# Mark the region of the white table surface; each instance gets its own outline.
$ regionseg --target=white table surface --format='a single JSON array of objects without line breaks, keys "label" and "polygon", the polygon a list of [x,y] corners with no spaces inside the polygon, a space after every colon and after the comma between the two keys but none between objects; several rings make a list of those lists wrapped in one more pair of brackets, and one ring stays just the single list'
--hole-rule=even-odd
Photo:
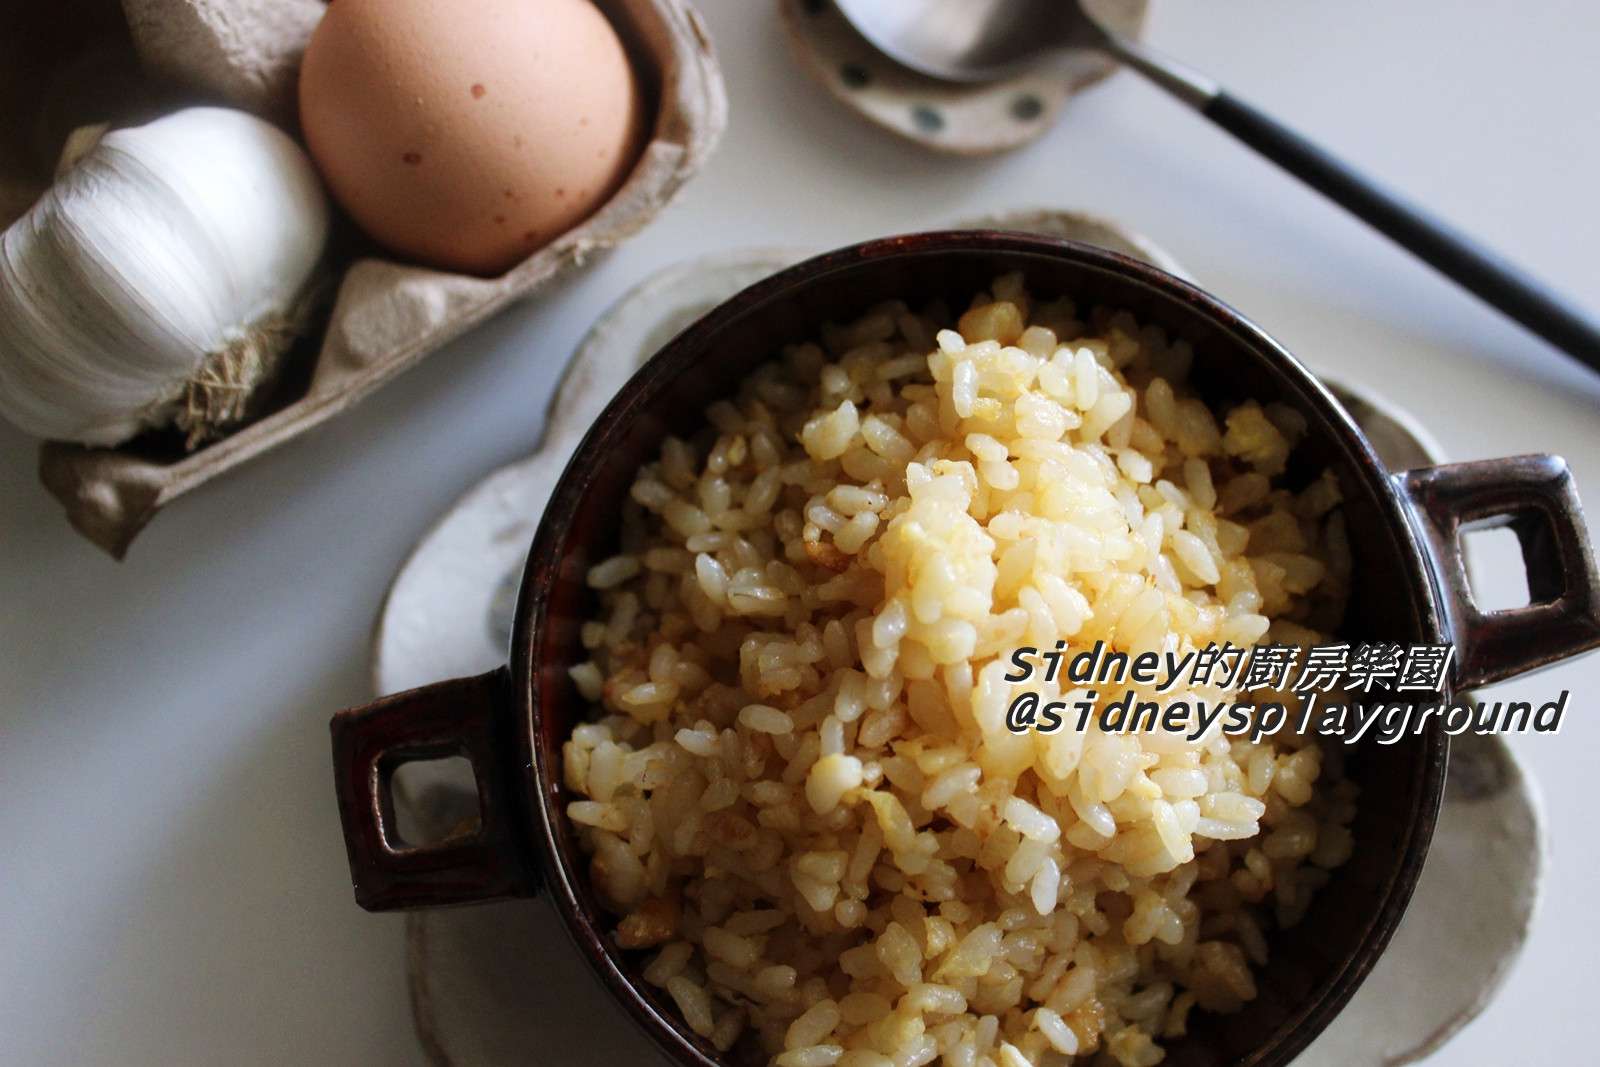
[{"label": "white table surface", "polygon": [[[561,364],[592,319],[633,283],[687,254],[755,244],[833,245],[980,212],[1027,206],[1082,207],[1126,220],[1166,245],[1201,279],[1314,365],[1386,393],[1418,414],[1456,459],[1548,450],[1567,456],[1592,500],[1600,503],[1600,379],[1577,369],[1128,74],[1080,98],[1043,141],[1002,159],[936,158],[863,124],[801,79],[767,1],[701,0],[726,68],[733,118],[719,153],[682,199],[627,246],[536,303],[517,308],[451,346],[338,421],[181,502],[156,520],[120,566],[74,535],[35,478],[35,443],[0,424],[0,1064],[420,1064],[409,1028],[398,916],[368,916],[353,905],[331,788],[326,723],[331,710],[368,699],[368,637],[383,590],[411,544],[463,488],[532,447]],[[1596,125],[1600,7],[1585,0],[1241,1],[1196,4],[1156,0],[1150,37],[1595,305],[1600,303],[1600,141]],[[1432,1063],[1579,1063],[1600,1031],[1592,1005],[1600,831],[1586,809],[1600,729],[1600,656],[1499,690],[1544,701],[1564,687],[1578,692],[1562,735],[1514,739],[1548,801],[1551,851],[1545,901],[1527,953],[1497,1003]],[[1516,584],[1505,571],[1485,576],[1492,596]]]}]

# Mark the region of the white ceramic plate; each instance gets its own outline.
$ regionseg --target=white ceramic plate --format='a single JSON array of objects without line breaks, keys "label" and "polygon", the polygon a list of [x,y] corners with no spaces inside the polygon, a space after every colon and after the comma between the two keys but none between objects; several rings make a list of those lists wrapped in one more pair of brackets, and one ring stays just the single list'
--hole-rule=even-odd
[{"label": "white ceramic plate", "polygon": [[[1022,147],[1047,131],[1074,95],[1113,74],[1116,63],[1093,51],[1077,51],[992,83],[954,84],[924,76],[889,59],[863,38],[833,4],[823,0],[780,0],[778,7],[794,58],[805,72],[842,105],[877,126],[934,151],[963,155],[984,155]],[[1097,0],[1096,15],[1125,35],[1137,37],[1142,33],[1148,0]]]}]

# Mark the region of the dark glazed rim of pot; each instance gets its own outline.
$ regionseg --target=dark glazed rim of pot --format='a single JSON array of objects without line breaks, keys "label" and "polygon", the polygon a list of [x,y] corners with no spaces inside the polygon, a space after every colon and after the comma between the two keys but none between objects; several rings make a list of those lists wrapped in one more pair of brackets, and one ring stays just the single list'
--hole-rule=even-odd
[{"label": "dark glazed rim of pot", "polygon": [[[570,580],[572,562],[559,555],[580,505],[590,491],[599,458],[618,445],[629,426],[654,409],[679,374],[707,371],[696,363],[729,326],[835,274],[869,263],[970,252],[1066,259],[1134,281],[1162,300],[1181,303],[1223,331],[1234,345],[1278,366],[1296,401],[1317,412],[1394,535],[1408,584],[1416,589],[1422,628],[1458,645],[1454,685],[1463,688],[1520,674],[1600,645],[1600,585],[1572,480],[1562,460],[1541,455],[1389,473],[1337,401],[1300,363],[1254,324],[1209,294],[1142,262],[1090,246],[1041,236],[989,231],[948,231],[873,240],[819,256],[756,283],[702,317],[655,355],[619,392],[578,447],[556,486],[532,545],[517,604],[509,670],[442,683],[340,713],[332,723],[337,788],[357,900],[372,911],[532,895],[540,868],[564,923],[605,986],[661,1047],[681,1063],[709,1067],[726,1061],[640,993],[608,946],[603,917],[585,907],[586,875],[564,835],[559,754],[541,745],[535,656],[558,579]],[[1378,959],[1403,913],[1421,871],[1442,793],[1448,742],[1436,719],[1422,737],[1420,792],[1399,829],[1404,847],[1354,948],[1340,960],[1330,978],[1244,1060],[1255,1067],[1278,1067],[1296,1056],[1342,1007]],[[413,849],[397,836],[388,784],[394,768],[407,761],[459,754],[471,757],[477,775],[481,824],[475,834]],[[1463,526],[1509,524],[1522,540],[1534,603],[1512,611],[1483,614],[1472,605],[1458,539]]]}]

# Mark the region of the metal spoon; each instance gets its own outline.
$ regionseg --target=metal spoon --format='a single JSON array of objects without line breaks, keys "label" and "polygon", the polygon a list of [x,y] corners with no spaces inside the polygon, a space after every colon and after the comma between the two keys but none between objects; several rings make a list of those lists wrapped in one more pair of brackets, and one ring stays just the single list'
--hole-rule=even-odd
[{"label": "metal spoon", "polygon": [[988,82],[1034,64],[1051,53],[1087,49],[1103,52],[1137,71],[1491,305],[1596,371],[1600,371],[1600,320],[1521,269],[1357,171],[1262,112],[1222,90],[1215,82],[1126,36],[1108,30],[1077,0],[834,0],[843,14],[870,43],[903,65],[937,79],[960,82]]}]

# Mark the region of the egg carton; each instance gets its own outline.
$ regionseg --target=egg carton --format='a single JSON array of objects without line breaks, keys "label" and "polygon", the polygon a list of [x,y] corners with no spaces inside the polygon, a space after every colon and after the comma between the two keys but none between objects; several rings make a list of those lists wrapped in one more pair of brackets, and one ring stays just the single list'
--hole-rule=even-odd
[{"label": "egg carton", "polygon": [[[201,485],[332,418],[455,337],[511,303],[534,293],[639,230],[670,201],[713,152],[726,122],[726,93],[708,34],[698,12],[683,0],[595,0],[626,44],[654,110],[650,138],[618,192],[588,219],[496,278],[454,274],[388,258],[349,228],[330,253],[331,297],[317,332],[296,350],[295,363],[265,414],[225,437],[190,453],[173,434],[150,433],[114,449],[44,442],[39,475],[78,532],[118,559],[159,510]],[[122,0],[59,0],[47,5],[13,5],[0,15],[0,227],[11,224],[45,190],[69,132],[82,124],[140,122],[189,103],[222,103],[252,111],[295,133],[295,87],[299,58],[325,6],[320,0]]]}]

